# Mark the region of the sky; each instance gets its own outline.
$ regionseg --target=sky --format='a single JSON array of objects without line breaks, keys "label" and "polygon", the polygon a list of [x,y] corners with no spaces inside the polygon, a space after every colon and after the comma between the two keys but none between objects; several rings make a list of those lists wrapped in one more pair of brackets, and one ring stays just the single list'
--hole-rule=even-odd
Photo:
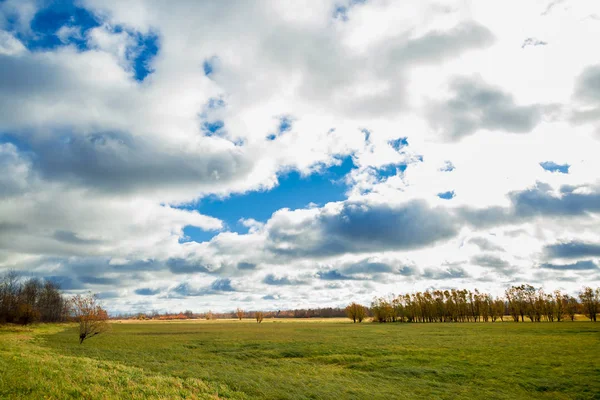
[{"label": "sky", "polygon": [[150,1],[86,0],[74,1],[2,0],[0,10],[0,272],[14,270],[24,277],[40,277],[58,282],[67,293],[97,292],[111,313],[191,309],[195,312],[344,306],[353,300],[368,305],[373,297],[428,289],[475,288],[500,296],[508,286],[524,283],[574,294],[584,285],[600,286],[600,56],[592,43],[600,34],[600,4],[595,0],[478,1],[292,0],[154,2]]}]

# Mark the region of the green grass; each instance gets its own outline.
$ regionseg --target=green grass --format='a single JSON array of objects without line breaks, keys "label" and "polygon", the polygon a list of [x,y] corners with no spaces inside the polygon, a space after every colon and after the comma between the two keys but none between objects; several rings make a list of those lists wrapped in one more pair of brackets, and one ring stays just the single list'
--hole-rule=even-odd
[{"label": "green grass", "polygon": [[233,321],[204,322],[114,323],[110,332],[79,344],[74,326],[40,326],[28,331],[0,331],[0,398],[113,398],[149,398],[318,399],[408,399],[412,398],[467,399],[600,399],[600,325],[587,322],[540,323],[388,324],[354,324],[342,322],[281,322],[266,321],[262,324]]}]

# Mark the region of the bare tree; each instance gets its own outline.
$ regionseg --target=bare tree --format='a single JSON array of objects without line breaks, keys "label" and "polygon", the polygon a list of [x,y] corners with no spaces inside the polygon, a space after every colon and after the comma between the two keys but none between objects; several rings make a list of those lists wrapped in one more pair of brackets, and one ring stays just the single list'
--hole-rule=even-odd
[{"label": "bare tree", "polygon": [[82,344],[84,340],[106,331],[109,326],[107,322],[108,318],[107,312],[99,305],[97,297],[95,294],[90,293],[86,295],[76,295],[71,298],[71,303],[72,311],[76,320],[79,324],[79,343]]}]

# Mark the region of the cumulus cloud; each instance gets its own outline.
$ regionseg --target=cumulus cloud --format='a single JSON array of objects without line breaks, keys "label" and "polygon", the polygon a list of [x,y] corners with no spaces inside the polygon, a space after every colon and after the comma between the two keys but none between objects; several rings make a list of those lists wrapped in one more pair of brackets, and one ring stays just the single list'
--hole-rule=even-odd
[{"label": "cumulus cloud", "polygon": [[499,131],[509,133],[529,133],[541,122],[545,107],[540,104],[526,105],[518,105],[512,96],[498,88],[487,83],[478,77],[456,77],[450,84],[450,97],[445,101],[434,103],[430,106],[427,115],[433,127],[452,140],[457,140],[481,130]]},{"label": "cumulus cloud", "polygon": [[543,248],[545,253],[549,258],[563,258],[567,259],[591,257],[600,257],[600,243],[590,243],[575,241],[570,241],[572,242],[559,243],[547,245]]},{"label": "cumulus cloud", "polygon": [[598,266],[591,260],[585,261],[578,261],[574,263],[570,264],[557,264],[545,263],[540,265],[541,268],[556,270],[571,270],[575,271],[580,270],[597,270]]},{"label": "cumulus cloud", "polygon": [[412,249],[427,246],[456,235],[457,229],[451,216],[441,209],[430,208],[424,201],[413,201],[397,207],[346,202],[336,206],[306,211],[283,211],[274,215],[265,227],[268,231],[268,247],[275,253],[296,257],[307,256],[329,256],[337,254]]}]

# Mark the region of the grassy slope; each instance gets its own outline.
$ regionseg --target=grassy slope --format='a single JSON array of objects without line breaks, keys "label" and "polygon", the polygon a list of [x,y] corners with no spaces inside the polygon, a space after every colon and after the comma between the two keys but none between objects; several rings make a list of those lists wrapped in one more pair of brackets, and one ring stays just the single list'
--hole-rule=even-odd
[{"label": "grassy slope", "polygon": [[45,340],[43,335],[53,335],[67,328],[72,333],[72,327],[55,325],[50,327],[41,325],[34,328],[4,327],[0,329],[0,399],[61,399],[65,398],[82,399],[99,399],[128,398],[132,399],[163,398],[217,399],[217,394],[223,394],[233,398],[244,398],[237,396],[223,385],[207,384],[195,378],[184,379],[152,372],[113,361],[103,361],[81,355],[75,356],[65,355],[43,345]]},{"label": "grassy slope", "polygon": [[[306,398],[332,399],[449,398],[487,399],[566,398],[600,399],[600,325],[588,322],[466,324],[371,324],[279,322],[266,321],[260,325],[244,322],[161,323],[113,324],[112,332],[91,339],[80,346],[74,328],[63,329],[52,327],[36,328],[31,340],[22,338],[33,334],[4,334],[0,350],[0,397],[8,395],[7,388],[18,385],[16,392],[27,398],[26,388],[32,387],[33,394],[51,390],[55,397],[62,393],[76,397],[86,394],[93,398],[113,397],[117,394],[122,397],[190,397],[192,393],[209,398],[216,393],[227,398],[297,399]],[[26,367],[33,371],[25,376]]]}]

